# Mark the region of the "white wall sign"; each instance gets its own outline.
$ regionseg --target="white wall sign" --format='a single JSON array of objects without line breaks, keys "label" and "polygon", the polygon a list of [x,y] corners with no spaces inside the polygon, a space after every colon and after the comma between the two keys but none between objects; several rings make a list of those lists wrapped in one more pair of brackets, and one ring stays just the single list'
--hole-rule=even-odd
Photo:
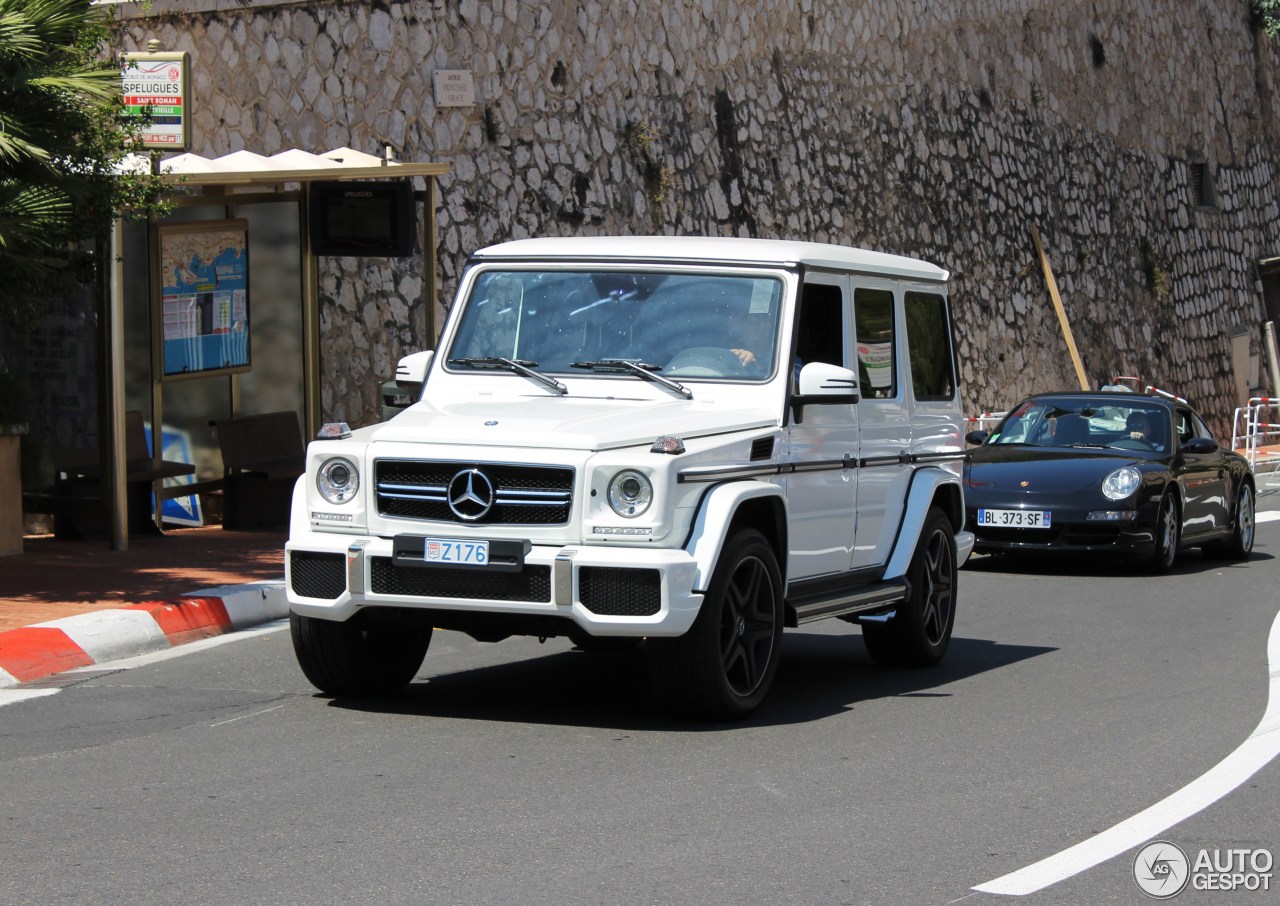
[{"label": "white wall sign", "polygon": [[475,91],[473,75],[470,70],[438,70],[433,73],[436,107],[468,107],[475,106]]},{"label": "white wall sign", "polygon": [[143,148],[172,151],[186,151],[190,149],[190,54],[186,52],[158,52],[154,53],[128,53],[122,55],[121,84],[126,117],[130,123],[139,128],[139,135]]}]

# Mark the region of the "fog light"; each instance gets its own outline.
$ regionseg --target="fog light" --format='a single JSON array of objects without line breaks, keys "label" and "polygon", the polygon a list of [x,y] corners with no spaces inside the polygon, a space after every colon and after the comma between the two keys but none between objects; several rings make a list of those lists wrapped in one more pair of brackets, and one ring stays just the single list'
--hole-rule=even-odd
[{"label": "fog light", "polygon": [[1122,511],[1096,511],[1090,512],[1087,516],[1087,521],[1092,522],[1125,522],[1132,521],[1136,515],[1135,511],[1127,510]]}]

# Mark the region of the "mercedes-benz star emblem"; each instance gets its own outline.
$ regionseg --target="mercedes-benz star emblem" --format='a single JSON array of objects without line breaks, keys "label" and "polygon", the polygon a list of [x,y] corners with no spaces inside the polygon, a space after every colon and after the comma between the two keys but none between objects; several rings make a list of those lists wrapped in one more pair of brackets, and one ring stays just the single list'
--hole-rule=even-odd
[{"label": "mercedes-benz star emblem", "polygon": [[478,469],[473,468],[455,473],[448,486],[448,504],[453,513],[459,518],[466,521],[475,521],[487,514],[494,504],[495,494],[492,483],[488,477]]}]

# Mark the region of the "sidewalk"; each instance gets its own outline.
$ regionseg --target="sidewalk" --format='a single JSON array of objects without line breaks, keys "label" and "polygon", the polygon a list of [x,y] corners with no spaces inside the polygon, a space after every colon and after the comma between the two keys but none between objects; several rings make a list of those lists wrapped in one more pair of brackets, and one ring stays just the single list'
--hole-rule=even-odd
[{"label": "sidewalk", "polygon": [[218,526],[199,528],[171,528],[163,536],[130,538],[128,551],[112,551],[105,542],[68,541],[46,536],[26,536],[22,553],[0,558],[0,688],[36,680],[67,669],[143,653],[277,619],[287,614],[283,583],[285,531],[227,531]]}]

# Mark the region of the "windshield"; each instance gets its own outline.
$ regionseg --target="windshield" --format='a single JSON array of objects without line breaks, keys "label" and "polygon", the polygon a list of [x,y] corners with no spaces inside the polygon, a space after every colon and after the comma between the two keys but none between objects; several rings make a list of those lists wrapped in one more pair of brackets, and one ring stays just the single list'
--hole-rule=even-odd
[{"label": "windshield", "polygon": [[547,271],[487,270],[478,276],[466,301],[447,361],[449,367],[477,369],[463,360],[508,359],[543,373],[574,374],[621,374],[638,377],[634,370],[607,366],[609,360],[625,360],[668,378],[692,379],[709,378],[754,381],[766,380],[775,370],[783,283],[778,277],[605,270]]},{"label": "windshield", "polygon": [[1120,395],[1114,400],[1081,399],[1067,397],[1024,401],[1012,410],[987,441],[994,445],[1020,444],[1045,447],[1096,447],[1158,453],[1168,450],[1171,436],[1169,411],[1136,398]]}]

